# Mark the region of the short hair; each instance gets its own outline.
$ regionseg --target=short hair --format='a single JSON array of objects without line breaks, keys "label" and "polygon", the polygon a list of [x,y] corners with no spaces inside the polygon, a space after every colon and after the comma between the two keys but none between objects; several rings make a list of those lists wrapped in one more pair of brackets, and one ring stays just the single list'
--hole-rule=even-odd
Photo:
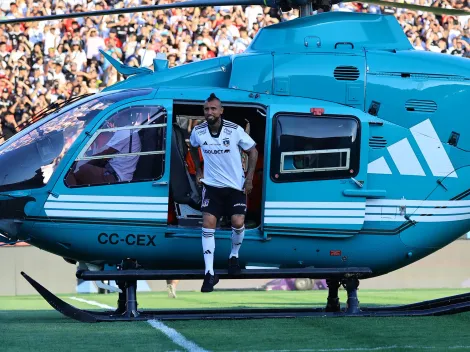
[{"label": "short hair", "polygon": [[208,102],[214,101],[215,100],[219,101],[220,105],[221,104],[221,100],[213,93],[211,93],[209,97],[205,100]]}]

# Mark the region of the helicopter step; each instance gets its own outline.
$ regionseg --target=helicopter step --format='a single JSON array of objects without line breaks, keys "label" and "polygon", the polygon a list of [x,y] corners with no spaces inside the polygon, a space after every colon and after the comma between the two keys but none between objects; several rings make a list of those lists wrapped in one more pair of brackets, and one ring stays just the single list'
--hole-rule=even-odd
[{"label": "helicopter step", "polygon": [[[215,270],[220,279],[263,279],[267,278],[271,279],[288,277],[317,279],[332,278],[341,279],[351,277],[363,278],[373,273],[370,268],[348,267],[343,268],[315,268],[293,269],[241,269],[241,274],[235,276],[228,274],[228,270]],[[168,279],[175,280],[179,279],[186,280],[204,279],[204,270],[138,270],[117,270],[95,271],[77,271],[76,278],[87,281],[106,280],[164,280]]]},{"label": "helicopter step", "polygon": [[[387,307],[359,307],[359,302],[357,298],[357,288],[360,281],[355,277],[344,278],[340,281],[333,279],[327,280],[329,291],[328,303],[326,308],[258,308],[224,309],[200,309],[154,310],[137,311],[136,280],[118,281],[118,285],[123,291],[119,294],[118,307],[115,311],[107,311],[99,312],[79,309],[63,301],[26,274],[21,272],[23,276],[54,309],[66,316],[75,320],[88,323],[122,321],[138,321],[154,319],[161,320],[198,320],[203,319],[210,320],[284,318],[317,317],[392,317],[415,316],[434,316],[455,314],[470,311],[470,293],[451,296],[406,305]],[[348,293],[347,307],[340,310],[338,295],[340,285],[344,286]]]}]

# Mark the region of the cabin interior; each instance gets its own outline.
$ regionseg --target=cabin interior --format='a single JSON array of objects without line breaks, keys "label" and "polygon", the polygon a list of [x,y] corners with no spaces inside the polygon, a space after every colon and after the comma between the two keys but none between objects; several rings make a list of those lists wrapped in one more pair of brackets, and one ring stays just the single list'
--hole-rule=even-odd
[{"label": "cabin interior", "polygon": [[[169,226],[188,227],[202,227],[202,215],[200,211],[202,188],[195,182],[195,170],[189,150],[189,142],[190,130],[204,119],[203,110],[201,104],[175,103],[173,107],[171,153],[171,171],[168,222]],[[255,228],[259,226],[261,221],[261,209],[265,138],[266,120],[266,111],[260,106],[245,106],[224,104],[223,118],[241,126],[257,144],[258,158],[253,180],[253,191],[247,196],[247,213],[245,221],[246,228]],[[217,224],[219,228],[231,228],[230,218],[222,217]],[[245,171],[247,170],[248,156],[241,150]]]}]

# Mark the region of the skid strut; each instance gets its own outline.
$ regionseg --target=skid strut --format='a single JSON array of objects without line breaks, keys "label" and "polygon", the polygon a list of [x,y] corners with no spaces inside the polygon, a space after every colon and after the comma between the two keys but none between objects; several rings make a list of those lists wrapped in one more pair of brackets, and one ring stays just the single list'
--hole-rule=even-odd
[{"label": "skid strut", "polygon": [[[85,272],[76,275],[92,281],[103,278],[116,280],[122,291],[119,295],[117,310],[99,312],[79,309],[63,301],[22,271],[23,276],[53,308],[68,317],[83,322],[135,321],[155,319],[162,320],[190,320],[253,319],[276,318],[317,317],[377,317],[432,316],[453,314],[470,311],[470,293],[436,299],[405,305],[388,307],[360,308],[357,296],[357,289],[359,285],[359,278],[370,275],[366,267],[358,272],[344,271],[340,273],[336,272],[331,278],[327,279],[329,290],[328,303],[326,308],[277,308],[207,309],[141,310],[137,311],[136,286],[137,280],[149,276],[153,278],[163,276],[167,278],[181,277],[202,278],[204,274],[203,271],[191,274],[186,271],[172,271],[171,275],[158,271],[137,270],[121,271],[122,275],[109,276],[120,272]],[[340,284],[344,286],[348,293],[347,308],[341,310],[339,304],[338,291]],[[299,274],[299,277],[305,277],[318,278],[317,275],[324,274],[317,269],[308,269]],[[252,278],[266,273],[253,270],[242,269],[242,275]],[[129,276],[131,271],[139,271],[138,275]],[[230,278],[227,273],[222,272],[221,277]]]}]

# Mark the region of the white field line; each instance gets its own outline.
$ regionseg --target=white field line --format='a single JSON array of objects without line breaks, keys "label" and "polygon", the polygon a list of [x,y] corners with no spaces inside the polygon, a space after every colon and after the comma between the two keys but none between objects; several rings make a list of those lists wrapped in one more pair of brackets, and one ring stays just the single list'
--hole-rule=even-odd
[{"label": "white field line", "polygon": [[[148,320],[147,322],[154,328],[160,331],[164,334],[174,343],[182,347],[190,352],[209,352],[200,347],[193,342],[188,340],[182,335],[174,329],[167,326],[161,322],[156,320]],[[116,308],[94,301],[87,300],[75,297],[70,297],[70,299],[74,300],[94,306],[97,306],[101,308],[112,309],[114,310]]]},{"label": "white field line", "polygon": [[86,300],[81,298],[74,297],[70,297],[70,299],[74,300],[91,305],[100,307],[101,308],[110,309],[115,310],[117,308],[109,306],[104,304],[98,303],[100,302]]}]

